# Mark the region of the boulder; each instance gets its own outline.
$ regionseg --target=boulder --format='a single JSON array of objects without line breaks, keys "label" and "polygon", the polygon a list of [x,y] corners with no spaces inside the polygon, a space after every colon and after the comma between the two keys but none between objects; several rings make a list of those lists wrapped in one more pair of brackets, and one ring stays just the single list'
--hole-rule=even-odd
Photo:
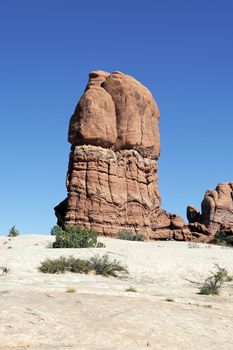
[{"label": "boulder", "polygon": [[200,218],[200,212],[195,208],[191,206],[187,206],[186,214],[188,222],[191,223],[198,222]]}]

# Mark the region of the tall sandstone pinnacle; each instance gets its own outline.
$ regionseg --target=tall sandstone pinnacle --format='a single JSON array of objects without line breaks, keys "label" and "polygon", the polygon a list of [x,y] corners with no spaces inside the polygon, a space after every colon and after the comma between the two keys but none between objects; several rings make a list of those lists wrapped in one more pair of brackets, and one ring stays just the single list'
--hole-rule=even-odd
[{"label": "tall sandstone pinnacle", "polygon": [[82,225],[92,227],[102,234],[115,235],[122,229],[129,229],[134,232],[143,232],[149,238],[152,234],[156,219],[160,212],[160,197],[158,187],[157,161],[160,154],[159,117],[158,107],[149,90],[133,78],[120,72],[107,73],[102,71],[98,71],[89,73],[89,81],[83,95],[80,99],[70,120],[68,139],[71,144],[71,148],[66,186],[67,186],[68,198],[55,208],[59,224]]},{"label": "tall sandstone pinnacle", "polygon": [[[76,225],[94,228],[101,234],[115,236],[121,230],[125,229],[135,233],[142,233],[146,238],[161,239],[194,240],[205,241],[209,239],[209,232],[204,225],[198,222],[192,222],[187,226],[180,217],[168,213],[160,208],[160,196],[158,186],[158,159],[160,155],[159,110],[154,98],[148,89],[132,77],[117,71],[110,74],[103,71],[97,71],[89,73],[89,80],[86,88],[76,107],[69,124],[68,140],[71,145],[66,185],[67,189],[67,198],[54,208],[59,225]],[[195,211],[189,210],[189,217],[196,219]]]}]

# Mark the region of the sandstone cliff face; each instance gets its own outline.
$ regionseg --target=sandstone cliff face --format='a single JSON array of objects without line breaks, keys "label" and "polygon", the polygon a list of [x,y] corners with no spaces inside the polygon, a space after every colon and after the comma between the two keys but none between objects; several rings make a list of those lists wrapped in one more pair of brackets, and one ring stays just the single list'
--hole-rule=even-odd
[{"label": "sandstone cliff face", "polygon": [[115,152],[113,150],[104,148],[99,146],[85,145],[87,146],[76,146],[71,152],[69,170],[67,180],[67,187],[69,195],[65,220],[66,224],[90,226],[102,234],[113,235],[123,228],[130,228],[135,232],[141,232],[143,227],[144,234],[150,235],[151,220],[158,210],[160,205],[160,200],[158,188],[157,161],[142,157],[139,152],[132,150],[123,150]]}]

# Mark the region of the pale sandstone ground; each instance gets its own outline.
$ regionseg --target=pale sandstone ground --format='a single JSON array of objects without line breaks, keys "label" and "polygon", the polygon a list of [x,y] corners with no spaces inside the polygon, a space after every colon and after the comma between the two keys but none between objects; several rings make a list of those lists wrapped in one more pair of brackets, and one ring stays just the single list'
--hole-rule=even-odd
[{"label": "pale sandstone ground", "polygon": [[[99,239],[106,244],[106,248],[93,249],[52,249],[47,248],[54,238],[50,236],[32,235],[13,238],[0,237],[0,265],[8,265],[10,272],[0,277],[0,350],[16,349],[47,350],[107,350],[166,349],[179,350],[218,349],[227,350],[233,349],[233,282],[226,283],[220,296],[204,296],[197,294],[199,285],[213,269],[216,263],[226,268],[233,275],[233,250],[214,246],[199,244],[199,248],[189,248],[188,242],[133,242],[103,238]],[[96,254],[108,253],[112,258],[116,258],[129,267],[129,277],[120,279],[91,275],[66,274],[54,275],[42,274],[37,269],[41,261],[48,257],[53,258],[62,256],[90,257]],[[137,289],[137,293],[125,292],[131,286]],[[67,288],[76,288],[75,294],[67,293]],[[171,303],[166,299],[175,299]]]}]

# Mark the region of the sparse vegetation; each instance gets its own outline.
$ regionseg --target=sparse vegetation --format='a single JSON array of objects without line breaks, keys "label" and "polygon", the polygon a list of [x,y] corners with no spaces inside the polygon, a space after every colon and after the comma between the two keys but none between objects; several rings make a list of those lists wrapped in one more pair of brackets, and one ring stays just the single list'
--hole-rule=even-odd
[{"label": "sparse vegetation", "polygon": [[212,274],[208,277],[207,278],[201,288],[199,294],[210,295],[218,295],[220,292],[221,287],[224,282],[227,282],[232,280],[232,277],[230,276],[225,268],[223,268],[216,264],[216,271],[211,273]]},{"label": "sparse vegetation", "polygon": [[51,260],[53,259],[47,259],[41,263],[39,270],[44,273],[61,273],[68,272],[79,273],[83,273],[87,274],[92,271],[93,271],[97,274],[105,276],[112,276],[116,277],[120,274],[128,274],[127,268],[122,265],[117,259],[111,260],[108,255],[99,256],[97,255],[88,260],[86,259],[81,259],[72,257],[66,258],[62,256],[57,259]]},{"label": "sparse vegetation", "polygon": [[9,272],[9,268],[6,266],[0,266],[0,275],[1,275],[5,274]]},{"label": "sparse vegetation", "polygon": [[133,241],[144,241],[144,236],[141,234],[135,234],[130,231],[123,230],[119,232],[117,236],[118,239]]},{"label": "sparse vegetation", "polygon": [[65,291],[68,293],[75,293],[76,291],[76,289],[74,288],[69,288]]},{"label": "sparse vegetation", "polygon": [[106,246],[102,243],[97,241],[97,233],[95,230],[84,227],[74,226],[65,226],[64,229],[56,225],[51,230],[51,234],[56,236],[56,240],[53,244],[53,248],[85,248],[94,247],[101,248]]},{"label": "sparse vegetation", "polygon": [[195,242],[189,242],[188,244],[188,248],[191,249],[200,248],[199,244]]},{"label": "sparse vegetation", "polygon": [[168,302],[175,302],[175,299],[171,298],[166,298],[165,300]]},{"label": "sparse vegetation", "polygon": [[50,231],[50,234],[54,236],[55,236],[63,231],[62,229],[63,228],[57,225],[55,225],[55,227],[54,225]]},{"label": "sparse vegetation", "polygon": [[116,259],[110,260],[109,256],[106,254],[102,256],[97,255],[91,258],[90,261],[91,265],[91,269],[95,271],[96,273],[97,274],[105,276],[111,276],[109,275],[116,277],[118,273],[122,274],[126,274],[128,273],[127,268],[120,264],[122,263]]},{"label": "sparse vegetation", "polygon": [[126,292],[131,292],[136,293],[137,291],[137,289],[133,287],[130,287],[126,289]]},{"label": "sparse vegetation", "polygon": [[221,231],[216,233],[212,242],[214,244],[223,246],[232,247],[233,247],[233,234],[230,232],[225,231]]},{"label": "sparse vegetation", "polygon": [[14,226],[10,228],[8,235],[8,237],[15,237],[19,235],[19,231],[14,227],[16,226]]}]

